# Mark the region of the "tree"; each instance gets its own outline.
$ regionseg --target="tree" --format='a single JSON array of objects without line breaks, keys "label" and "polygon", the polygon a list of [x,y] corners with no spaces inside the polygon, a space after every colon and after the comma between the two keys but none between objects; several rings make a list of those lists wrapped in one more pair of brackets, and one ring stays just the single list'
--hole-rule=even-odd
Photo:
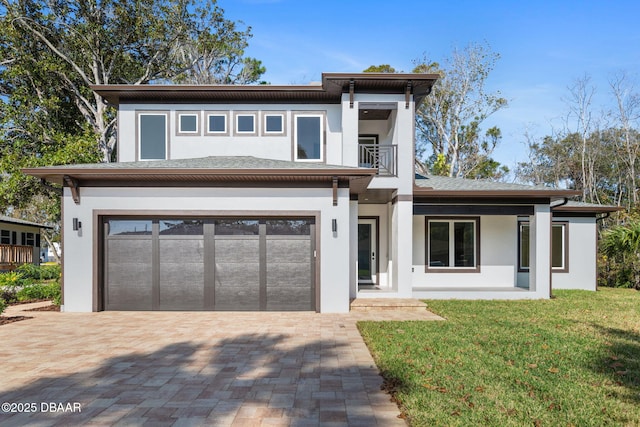
[{"label": "tree", "polygon": [[382,64],[377,66],[373,65],[369,66],[367,69],[363,70],[363,72],[368,73],[397,73],[396,69],[390,65],[388,64]]},{"label": "tree", "polygon": [[157,0],[139,1],[117,0],[0,0],[0,210],[23,209],[34,203],[41,207],[51,222],[55,222],[59,215],[57,208],[60,190],[23,175],[19,168],[60,164],[109,161],[113,158],[116,140],[116,113],[102,97],[91,90],[90,85],[117,84],[142,84],[156,82],[202,83],[256,83],[265,70],[257,59],[244,57],[244,51],[251,36],[251,28],[224,18],[224,13],[213,0]]},{"label": "tree", "polygon": [[[250,28],[239,30],[236,23],[225,19],[223,12],[213,0],[204,3],[194,0],[151,0],[143,2],[133,2],[126,0],[74,0],[70,1],[40,0],[0,0],[5,12],[1,23],[3,35],[0,50],[4,71],[10,73],[18,67],[36,95],[44,83],[60,86],[98,136],[98,145],[105,161],[110,161],[115,144],[115,118],[104,99],[89,89],[90,85],[112,84],[117,83],[142,84],[154,81],[174,81],[184,83],[251,83],[257,81],[264,70],[259,60],[244,57],[244,51],[251,36]],[[33,48],[26,52],[22,49],[26,42]],[[4,83],[6,76],[1,76],[0,84]],[[58,61],[59,65],[51,66],[53,61]],[[44,70],[47,78],[42,80]],[[33,50],[39,53],[32,57]]]},{"label": "tree", "polygon": [[433,87],[431,94],[427,96],[417,112],[417,122],[418,140],[416,151],[419,159],[430,155],[433,160],[439,155],[444,156],[447,166],[446,175],[465,177],[474,175],[473,171],[481,170],[481,165],[494,162],[490,156],[501,136],[499,129],[493,128],[483,133],[480,127],[486,118],[507,105],[507,101],[498,92],[486,93],[485,86],[488,77],[499,57],[498,53],[493,53],[488,47],[472,44],[460,51],[455,49],[442,68],[439,63],[424,58],[417,62],[414,72],[431,73],[439,73],[440,77]]},{"label": "tree", "polygon": [[605,232],[601,245],[603,253],[607,256],[607,260],[610,265],[610,271],[616,271],[611,280],[616,286],[628,287],[632,287],[640,290],[640,221],[633,221],[626,225],[619,225]]}]

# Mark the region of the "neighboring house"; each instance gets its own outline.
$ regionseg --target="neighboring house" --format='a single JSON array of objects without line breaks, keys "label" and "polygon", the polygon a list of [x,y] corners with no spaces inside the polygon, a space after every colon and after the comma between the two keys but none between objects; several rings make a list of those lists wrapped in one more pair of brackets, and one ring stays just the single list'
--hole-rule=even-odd
[{"label": "neighboring house", "polygon": [[437,76],[426,74],[323,74],[321,85],[289,86],[126,86],[96,86],[92,89],[118,107],[118,163],[43,167],[24,172],[63,186],[64,311],[133,310],[310,310],[324,312],[347,312],[352,298],[549,298],[552,288],[596,289],[596,217],[617,208],[566,202],[575,191],[414,175],[414,118],[416,106],[428,95]]},{"label": "neighboring house", "polygon": [[40,229],[51,229],[51,227],[31,222],[0,215],[0,271],[7,271],[12,270],[21,265],[27,263],[31,263],[39,265],[39,258],[41,242]]}]

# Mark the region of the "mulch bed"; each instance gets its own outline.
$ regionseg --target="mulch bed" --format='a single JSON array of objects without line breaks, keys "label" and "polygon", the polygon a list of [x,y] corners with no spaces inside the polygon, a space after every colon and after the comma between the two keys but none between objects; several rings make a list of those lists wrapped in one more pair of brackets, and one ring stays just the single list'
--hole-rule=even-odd
[{"label": "mulch bed", "polygon": [[47,306],[35,308],[27,310],[23,310],[26,311],[30,312],[37,311],[47,311],[60,312],[60,306],[54,305],[53,304]]},{"label": "mulch bed", "polygon": [[0,325],[3,325],[23,320],[31,319],[33,317],[21,316],[14,316],[4,317],[0,316]]}]

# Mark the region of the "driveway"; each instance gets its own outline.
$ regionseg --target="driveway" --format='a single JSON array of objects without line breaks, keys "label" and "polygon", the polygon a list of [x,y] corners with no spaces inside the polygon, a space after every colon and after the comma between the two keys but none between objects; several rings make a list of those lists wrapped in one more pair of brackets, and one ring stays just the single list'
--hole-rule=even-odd
[{"label": "driveway", "polygon": [[439,318],[428,312],[375,311],[349,314],[198,312],[106,312],[94,313],[18,312],[14,306],[5,315],[29,315],[35,318],[0,326],[0,403],[9,403],[0,414],[0,425],[165,425],[256,426],[386,426],[405,425],[394,402],[381,389],[382,379],[355,325],[357,320],[427,320]]}]

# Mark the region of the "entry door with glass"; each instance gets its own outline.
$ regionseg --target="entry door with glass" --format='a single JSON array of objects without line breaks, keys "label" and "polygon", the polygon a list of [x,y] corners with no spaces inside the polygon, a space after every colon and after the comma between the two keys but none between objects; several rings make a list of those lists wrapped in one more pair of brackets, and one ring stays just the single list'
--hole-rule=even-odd
[{"label": "entry door with glass", "polygon": [[377,219],[373,218],[369,219],[358,219],[358,282],[362,284],[377,284]]}]

